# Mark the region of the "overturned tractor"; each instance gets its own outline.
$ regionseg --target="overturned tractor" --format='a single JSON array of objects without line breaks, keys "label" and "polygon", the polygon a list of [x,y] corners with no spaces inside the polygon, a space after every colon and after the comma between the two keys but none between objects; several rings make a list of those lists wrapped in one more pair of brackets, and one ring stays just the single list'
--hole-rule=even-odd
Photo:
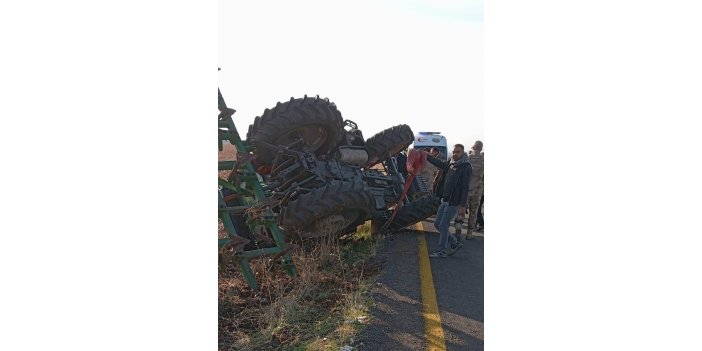
[{"label": "overturned tractor", "polygon": [[[229,140],[238,148],[237,162],[220,163],[220,170],[232,170],[228,180],[220,179],[220,215],[230,236],[224,243],[236,242],[238,254],[268,249],[272,255],[286,256],[290,249],[289,242],[333,235],[341,237],[355,232],[358,225],[370,220],[374,232],[395,232],[425,219],[435,213],[440,203],[439,199],[431,195],[425,180],[420,177],[411,179],[408,185],[395,157],[412,143],[414,134],[409,126],[402,124],[387,129],[367,139],[353,121],[343,119],[335,104],[326,99],[311,97],[293,98],[268,109],[249,126],[246,142],[241,140],[231,120],[232,109],[226,109],[220,92],[220,111],[230,111],[229,115],[220,113],[220,151],[222,140]],[[252,187],[253,181],[256,188],[246,194],[245,189]]]}]

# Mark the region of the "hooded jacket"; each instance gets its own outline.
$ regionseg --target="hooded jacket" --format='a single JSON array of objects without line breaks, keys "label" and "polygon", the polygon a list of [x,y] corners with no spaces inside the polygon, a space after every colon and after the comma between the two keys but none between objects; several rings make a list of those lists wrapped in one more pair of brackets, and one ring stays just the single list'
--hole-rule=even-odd
[{"label": "hooded jacket", "polygon": [[472,171],[472,167],[468,159],[468,156],[465,152],[458,161],[451,160],[449,161],[443,161],[427,154],[427,160],[441,170],[441,174],[435,191],[437,195],[449,203],[449,206],[457,206],[466,207]]}]

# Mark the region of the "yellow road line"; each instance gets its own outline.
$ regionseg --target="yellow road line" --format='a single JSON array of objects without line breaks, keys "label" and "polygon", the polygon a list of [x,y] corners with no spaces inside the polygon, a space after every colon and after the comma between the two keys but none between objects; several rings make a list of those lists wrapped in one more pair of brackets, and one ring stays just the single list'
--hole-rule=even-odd
[{"label": "yellow road line", "polygon": [[[439,312],[428,253],[426,241],[424,233],[418,235],[418,245],[419,265],[423,313],[425,324],[425,336],[428,343],[428,350],[433,351],[446,351],[444,333],[442,327],[440,314]],[[423,222],[417,223],[417,230],[424,231]]]}]

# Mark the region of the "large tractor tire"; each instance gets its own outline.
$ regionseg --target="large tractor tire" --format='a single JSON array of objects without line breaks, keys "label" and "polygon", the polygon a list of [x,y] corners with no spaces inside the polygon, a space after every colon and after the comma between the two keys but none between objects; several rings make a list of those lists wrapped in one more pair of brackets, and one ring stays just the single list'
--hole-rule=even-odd
[{"label": "large tractor tire", "polygon": [[247,139],[253,147],[253,153],[256,157],[255,162],[257,166],[271,166],[275,156],[275,152],[264,147],[256,145],[257,141],[261,141],[275,145],[288,145],[302,138],[305,142],[309,150],[319,156],[327,154],[332,151],[339,143],[344,134],[344,125],[342,117],[336,106],[327,99],[305,97],[304,98],[294,99],[284,103],[279,102],[274,108],[265,110],[262,116],[256,117],[253,124],[248,127]]},{"label": "large tractor tire", "polygon": [[324,186],[302,195],[291,201],[281,209],[279,220],[280,225],[289,233],[296,233],[304,239],[322,237],[330,235],[341,236],[355,231],[356,227],[369,219],[375,208],[375,201],[369,187],[361,182],[339,181],[335,180]]},{"label": "large tractor tire", "polygon": [[368,151],[369,157],[366,167],[370,167],[384,160],[387,155],[394,156],[409,146],[414,141],[414,135],[411,129],[408,125],[402,124],[387,129],[369,138],[366,142],[366,146]]},{"label": "large tractor tire", "polygon": [[400,207],[393,221],[388,228],[391,232],[396,232],[401,230],[406,227],[419,222],[435,214],[442,201],[434,196],[425,196],[404,206]]}]

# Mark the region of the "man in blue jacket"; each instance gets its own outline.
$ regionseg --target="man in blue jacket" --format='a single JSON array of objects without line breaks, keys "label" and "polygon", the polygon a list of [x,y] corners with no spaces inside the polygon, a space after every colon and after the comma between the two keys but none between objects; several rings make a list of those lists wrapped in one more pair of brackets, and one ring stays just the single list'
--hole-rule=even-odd
[{"label": "man in blue jacket", "polygon": [[438,181],[435,195],[440,197],[442,201],[437,211],[434,224],[440,235],[438,250],[428,256],[433,258],[444,258],[453,254],[464,245],[452,234],[449,231],[449,225],[452,219],[459,213],[463,214],[466,210],[470,181],[472,174],[472,168],[467,155],[462,144],[456,144],[454,147],[451,160],[446,161],[427,155],[427,160],[441,170],[442,175]]}]

